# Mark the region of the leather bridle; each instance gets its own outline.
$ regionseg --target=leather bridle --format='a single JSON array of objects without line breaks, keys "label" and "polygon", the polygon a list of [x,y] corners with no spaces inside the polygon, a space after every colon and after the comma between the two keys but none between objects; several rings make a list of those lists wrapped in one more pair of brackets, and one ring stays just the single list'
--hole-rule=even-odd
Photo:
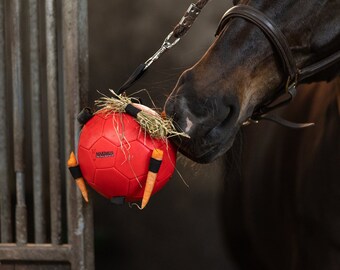
[{"label": "leather bridle", "polygon": [[[228,22],[231,18],[242,18],[252,23],[263,31],[263,32],[275,48],[282,62],[284,73],[287,79],[286,84],[283,83],[285,90],[289,93],[290,98],[273,106],[270,105],[276,100],[277,96],[265,104],[262,105],[257,108],[251,119],[256,121],[262,119],[266,119],[268,112],[290,101],[295,94],[295,88],[298,83],[307,78],[312,76],[325,69],[331,66],[340,60],[340,51],[339,51],[309,66],[300,68],[297,65],[285,36],[272,20],[270,19],[263,13],[251,6],[240,4],[231,8],[225,13],[221,19],[215,35],[219,35],[226,26]],[[285,92],[280,89],[280,95]],[[299,128],[304,126],[295,126]],[[269,120],[275,120],[273,119],[267,119]]]}]

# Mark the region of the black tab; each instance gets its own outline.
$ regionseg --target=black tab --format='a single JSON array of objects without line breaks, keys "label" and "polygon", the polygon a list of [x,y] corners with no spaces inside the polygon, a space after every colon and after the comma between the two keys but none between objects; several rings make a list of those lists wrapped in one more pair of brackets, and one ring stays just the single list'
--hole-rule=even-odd
[{"label": "black tab", "polygon": [[141,63],[131,75],[128,79],[116,92],[118,95],[120,94],[130,87],[143,75],[146,70],[145,68],[146,66],[144,62],[142,65]]},{"label": "black tab", "polygon": [[153,158],[150,159],[149,167],[149,171],[153,172],[154,173],[158,173],[159,170],[162,162],[162,160],[158,160]]},{"label": "black tab", "polygon": [[125,197],[112,197],[110,201],[112,201],[110,202],[116,205],[123,205],[125,201]]},{"label": "black tab", "polygon": [[74,179],[77,179],[82,177],[82,175],[79,165],[78,165],[74,167],[69,167],[69,170],[71,174]]},{"label": "black tab", "polygon": [[125,112],[134,117],[137,118],[137,115],[141,110],[137,108],[131,104],[128,104],[125,109]]},{"label": "black tab", "polygon": [[83,108],[81,112],[78,114],[77,118],[78,122],[82,125],[86,124],[93,116],[93,113],[91,108],[87,107]]}]

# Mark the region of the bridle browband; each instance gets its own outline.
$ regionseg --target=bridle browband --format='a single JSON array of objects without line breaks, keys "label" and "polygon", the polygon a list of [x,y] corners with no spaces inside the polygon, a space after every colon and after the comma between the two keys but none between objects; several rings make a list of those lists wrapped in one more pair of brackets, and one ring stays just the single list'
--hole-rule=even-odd
[{"label": "bridle browband", "polygon": [[[311,65],[302,68],[298,68],[286,38],[276,24],[263,13],[251,6],[242,4],[239,4],[229,9],[223,16],[220,21],[215,35],[219,35],[226,26],[229,20],[236,17],[244,19],[252,23],[263,31],[263,32],[275,48],[281,59],[284,73],[287,78],[285,89],[290,95],[290,99],[273,106],[269,106],[275,101],[278,96],[258,108],[253,115],[250,120],[254,120],[267,119],[277,122],[278,118],[276,117],[268,119],[267,112],[268,112],[290,101],[295,94],[295,88],[298,83],[305,79],[314,75],[323,70],[324,70],[340,60],[340,51],[337,52]],[[296,128],[297,127],[305,127],[305,124],[297,124],[288,126]],[[287,122],[283,124],[287,126]]]}]

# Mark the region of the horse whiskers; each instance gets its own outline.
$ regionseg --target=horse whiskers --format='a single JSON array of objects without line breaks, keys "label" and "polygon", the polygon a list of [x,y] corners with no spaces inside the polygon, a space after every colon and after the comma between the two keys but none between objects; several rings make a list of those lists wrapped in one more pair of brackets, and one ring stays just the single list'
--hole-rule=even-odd
[{"label": "horse whiskers", "polygon": [[165,95],[166,99],[167,97],[167,103],[168,101],[172,101],[176,100],[179,95],[177,94],[171,94],[169,95]]},{"label": "horse whiskers", "polygon": [[242,172],[241,167],[241,161],[243,145],[243,136],[242,129],[241,129],[236,136],[232,147],[226,153],[224,156],[224,165],[226,168],[226,172],[228,172],[232,171],[237,172],[238,175],[241,175]]}]

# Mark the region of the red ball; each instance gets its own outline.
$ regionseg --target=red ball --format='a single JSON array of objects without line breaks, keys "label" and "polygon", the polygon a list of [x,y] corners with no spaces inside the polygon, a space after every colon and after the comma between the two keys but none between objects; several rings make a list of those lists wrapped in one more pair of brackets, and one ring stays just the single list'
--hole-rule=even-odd
[{"label": "red ball", "polygon": [[78,151],[78,161],[83,177],[92,188],[105,197],[111,199],[115,197],[125,197],[125,201],[131,202],[142,199],[152,151],[156,148],[163,150],[164,153],[163,158],[152,194],[160,190],[167,182],[174,172],[176,159],[176,151],[172,144],[165,139],[154,139],[142,129],[136,120],[130,115],[123,113],[110,113],[106,114],[100,113],[94,115],[83,127],[80,135]]}]

